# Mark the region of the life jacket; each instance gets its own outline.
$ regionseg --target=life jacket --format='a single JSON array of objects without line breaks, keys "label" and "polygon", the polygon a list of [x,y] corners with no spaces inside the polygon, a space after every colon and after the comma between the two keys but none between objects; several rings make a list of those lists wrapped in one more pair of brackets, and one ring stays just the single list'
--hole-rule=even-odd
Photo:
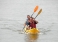
[{"label": "life jacket", "polygon": [[38,24],[34,21],[31,23],[30,23],[29,27],[34,28],[36,28],[36,24]]}]

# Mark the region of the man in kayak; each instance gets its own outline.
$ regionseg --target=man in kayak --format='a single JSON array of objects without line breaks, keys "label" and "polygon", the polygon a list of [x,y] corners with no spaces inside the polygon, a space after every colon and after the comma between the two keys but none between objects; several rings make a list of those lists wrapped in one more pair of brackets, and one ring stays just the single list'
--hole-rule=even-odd
[{"label": "man in kayak", "polygon": [[36,24],[39,22],[37,21],[32,17],[29,16],[31,15],[27,15],[27,19],[25,23],[24,22],[24,27],[28,29],[32,28],[36,28]]},{"label": "man in kayak", "polygon": [[24,27],[29,25],[30,17],[30,15],[27,15],[27,19],[25,23],[24,22]]},{"label": "man in kayak", "polygon": [[32,17],[30,17],[29,24],[29,28],[32,28],[30,29],[35,28],[36,28],[36,24],[39,22],[37,21]]}]

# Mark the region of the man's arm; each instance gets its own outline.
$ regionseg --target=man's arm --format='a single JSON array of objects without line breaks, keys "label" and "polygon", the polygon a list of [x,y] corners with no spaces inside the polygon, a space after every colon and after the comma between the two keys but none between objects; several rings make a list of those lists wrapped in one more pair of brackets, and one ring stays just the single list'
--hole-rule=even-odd
[{"label": "man's arm", "polygon": [[34,19],[33,20],[35,21],[35,25],[36,24],[39,22],[37,21]]},{"label": "man's arm", "polygon": [[26,22],[25,21],[24,26],[26,26]]}]

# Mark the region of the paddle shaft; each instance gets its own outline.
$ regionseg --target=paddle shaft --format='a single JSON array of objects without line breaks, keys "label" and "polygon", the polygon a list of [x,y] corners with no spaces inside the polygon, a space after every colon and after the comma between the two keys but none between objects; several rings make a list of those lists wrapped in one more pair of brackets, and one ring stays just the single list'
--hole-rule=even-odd
[{"label": "paddle shaft", "polygon": [[33,11],[33,14],[30,16],[32,17],[34,13]]},{"label": "paddle shaft", "polygon": [[36,18],[36,17],[39,15],[36,15],[35,20]]}]

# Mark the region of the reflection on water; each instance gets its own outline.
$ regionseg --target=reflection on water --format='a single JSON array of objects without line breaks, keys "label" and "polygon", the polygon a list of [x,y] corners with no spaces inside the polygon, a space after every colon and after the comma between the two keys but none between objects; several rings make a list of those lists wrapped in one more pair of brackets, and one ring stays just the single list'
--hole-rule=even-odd
[{"label": "reflection on water", "polygon": [[39,34],[25,34],[25,41],[28,42],[37,42]]}]

